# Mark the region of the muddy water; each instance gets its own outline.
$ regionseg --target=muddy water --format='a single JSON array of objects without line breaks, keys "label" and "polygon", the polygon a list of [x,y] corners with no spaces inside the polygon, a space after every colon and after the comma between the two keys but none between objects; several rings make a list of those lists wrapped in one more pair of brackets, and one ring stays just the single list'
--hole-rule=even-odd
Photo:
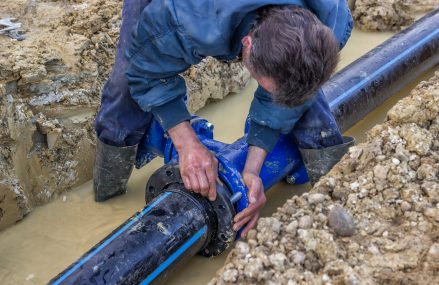
[{"label": "muddy water", "polygon": [[[141,170],[134,172],[129,182],[129,193],[102,204],[94,203],[91,182],[85,184],[74,191],[67,192],[64,196],[48,205],[38,208],[28,217],[16,225],[0,233],[0,284],[44,284],[51,278],[77,259],[81,255],[134,213],[144,206],[144,189],[147,180],[154,170],[161,166],[161,161],[157,159]],[[231,142],[242,135],[243,125],[256,84],[252,81],[242,94],[231,95],[224,100],[208,106],[198,113],[206,118],[215,125],[216,138],[226,142]],[[216,271],[224,262],[226,255],[212,259],[195,257],[186,265],[184,269],[177,273],[167,284],[204,284],[208,282]],[[348,64],[390,36],[390,34],[373,34],[356,31],[342,54],[340,68]],[[307,186],[291,186],[280,182],[268,192],[268,204],[262,215],[269,215],[289,197],[307,190]],[[364,138],[364,131],[383,119],[385,113],[396,99],[392,98],[370,116],[352,128],[348,133],[355,136],[360,140]],[[399,98],[408,93],[408,88],[395,97]]]}]

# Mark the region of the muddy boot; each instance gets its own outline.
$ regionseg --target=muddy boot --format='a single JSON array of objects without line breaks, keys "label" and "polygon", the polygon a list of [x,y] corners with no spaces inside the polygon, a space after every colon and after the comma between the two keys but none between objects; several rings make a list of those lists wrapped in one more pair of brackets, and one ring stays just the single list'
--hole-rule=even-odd
[{"label": "muddy boot", "polygon": [[346,137],[347,136],[343,137],[343,142],[344,143],[321,149],[299,149],[305,166],[306,168],[310,183],[313,185],[323,176],[327,174],[332,168],[343,156],[347,152],[349,148],[355,144],[355,139],[351,137]]},{"label": "muddy boot", "polygon": [[95,202],[101,202],[116,196],[124,194],[127,192],[127,183],[133,168],[136,156],[137,145],[125,147],[118,147],[105,144],[98,139],[97,141],[96,154],[96,158],[93,173],[93,185],[95,196]]}]

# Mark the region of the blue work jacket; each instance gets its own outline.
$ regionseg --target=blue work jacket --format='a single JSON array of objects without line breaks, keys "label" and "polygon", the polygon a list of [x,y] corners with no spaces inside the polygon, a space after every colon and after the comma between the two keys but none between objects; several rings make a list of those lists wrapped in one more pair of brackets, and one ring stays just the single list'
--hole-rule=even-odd
[{"label": "blue work jacket", "polygon": [[[190,116],[183,99],[187,91],[185,81],[179,74],[208,56],[223,60],[235,59],[241,52],[241,39],[247,35],[256,16],[256,10],[267,5],[295,4],[311,10],[326,25],[332,30],[342,48],[351,34],[353,22],[346,0],[199,0],[153,0],[142,12],[137,26],[134,31],[130,46],[126,52],[129,63],[127,74],[131,95],[144,111],[153,113],[165,131],[183,121],[189,120]],[[300,106],[289,108],[274,104],[269,93],[259,86],[250,107],[249,116],[251,120],[247,142],[271,151],[277,141],[280,134],[289,132],[307,109],[311,102],[307,102]]]}]

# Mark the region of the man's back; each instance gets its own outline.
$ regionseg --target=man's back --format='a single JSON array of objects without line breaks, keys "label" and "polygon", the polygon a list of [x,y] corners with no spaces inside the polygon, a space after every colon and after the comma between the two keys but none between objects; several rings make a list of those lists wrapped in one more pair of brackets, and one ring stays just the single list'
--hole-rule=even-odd
[{"label": "man's back", "polygon": [[129,52],[129,58],[145,46],[146,41],[151,41],[161,52],[168,53],[174,57],[183,59],[187,64],[197,64],[203,57],[212,56],[222,59],[233,59],[240,51],[240,39],[249,32],[251,23],[254,19],[256,10],[267,5],[276,5],[293,4],[308,8],[315,13],[322,22],[332,29],[342,46],[348,37],[346,22],[350,15],[345,4],[339,5],[340,0],[305,0],[225,0],[221,1],[209,0],[188,0],[184,1],[164,0],[157,0],[150,3],[144,10],[139,20],[139,24],[134,34],[132,45]]}]

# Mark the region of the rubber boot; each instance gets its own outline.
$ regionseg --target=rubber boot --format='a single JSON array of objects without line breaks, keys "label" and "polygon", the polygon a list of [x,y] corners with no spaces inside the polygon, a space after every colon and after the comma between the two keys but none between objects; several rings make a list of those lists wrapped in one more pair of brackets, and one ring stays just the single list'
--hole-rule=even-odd
[{"label": "rubber boot", "polygon": [[96,202],[101,202],[116,196],[124,194],[127,192],[127,182],[132,172],[136,156],[137,145],[125,147],[119,147],[108,145],[97,139],[96,158],[93,173],[93,184]]},{"label": "rubber boot", "polygon": [[332,168],[343,156],[347,152],[349,148],[355,144],[355,139],[351,137],[343,136],[343,144],[335,145],[330,147],[319,149],[301,149],[299,148],[311,185],[314,185],[320,178],[328,173]]}]

